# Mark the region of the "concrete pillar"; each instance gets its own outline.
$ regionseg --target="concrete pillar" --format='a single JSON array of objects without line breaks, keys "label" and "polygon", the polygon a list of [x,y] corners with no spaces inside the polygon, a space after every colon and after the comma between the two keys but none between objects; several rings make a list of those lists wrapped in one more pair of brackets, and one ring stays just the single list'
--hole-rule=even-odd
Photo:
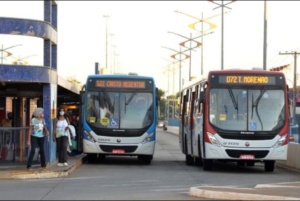
[{"label": "concrete pillar", "polygon": [[51,48],[51,52],[52,56],[51,61],[51,67],[56,70],[57,70],[57,46],[56,45],[52,45]]},{"label": "concrete pillar", "polygon": [[44,2],[44,21],[49,22],[51,25],[52,23],[52,1],[46,0]]},{"label": "concrete pillar", "polygon": [[44,40],[44,66],[45,66],[51,67],[52,66],[51,63],[51,56],[52,56],[51,52],[52,48],[51,45],[51,41],[49,40]]},{"label": "concrete pillar", "polygon": [[49,131],[49,138],[46,138],[45,143],[46,161],[50,163],[50,164],[54,162],[56,159],[56,143],[53,142],[53,123],[56,116],[56,112],[57,92],[57,85],[55,84],[45,84],[43,87],[43,104],[46,126]]},{"label": "concrete pillar", "polygon": [[52,6],[52,23],[53,27],[57,30],[57,5],[55,4],[53,5]]}]

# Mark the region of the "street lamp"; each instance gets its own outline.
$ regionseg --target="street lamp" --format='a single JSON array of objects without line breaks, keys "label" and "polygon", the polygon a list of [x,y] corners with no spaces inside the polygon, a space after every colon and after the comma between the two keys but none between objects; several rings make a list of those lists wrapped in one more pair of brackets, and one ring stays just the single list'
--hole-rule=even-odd
[{"label": "street lamp", "polygon": [[[165,74],[165,72],[167,72],[168,78],[168,93],[170,96],[169,91],[170,91],[169,88],[169,74],[170,72],[173,73],[173,105],[172,114],[172,118],[175,118],[175,104],[174,99],[175,95],[174,91],[175,92],[174,88],[175,84],[175,72],[176,72],[174,64],[175,66],[176,62],[171,62],[171,63],[166,66],[168,67],[160,67],[166,70],[162,73]],[[168,120],[169,118],[169,98],[167,95],[168,107]],[[170,67],[171,64],[173,64],[173,68]],[[170,60],[164,59],[168,61]]]},{"label": "street lamp", "polygon": [[[199,20],[196,22],[188,25],[188,27],[193,29],[202,33],[200,34],[203,35],[205,34],[203,33],[213,29],[217,27],[216,25],[207,21],[207,20],[215,17],[221,15],[219,14],[203,19],[203,11],[202,13],[202,17],[201,19],[197,17],[184,13],[180,11],[174,11],[176,12],[187,16]],[[204,49],[203,42],[203,36],[201,39],[202,46],[201,51],[201,75],[203,75],[203,47]],[[197,30],[194,26],[200,22],[202,24],[201,31]],[[204,30],[203,25],[203,23],[205,23],[209,25],[209,28],[206,30]],[[225,14],[227,13],[226,11]]]},{"label": "street lamp", "polygon": [[[23,46],[20,44],[12,46],[5,48],[3,48],[3,44],[1,50],[0,48],[1,54],[1,64],[3,64],[3,59],[7,57],[12,55],[12,53],[5,51],[7,50],[17,46]],[[3,57],[3,52],[6,52],[7,54],[7,56],[5,57]]]},{"label": "street lamp", "polygon": [[107,70],[107,59],[108,61],[107,56],[107,34],[108,36],[107,27],[107,21],[108,17],[111,17],[108,15],[103,15],[104,18],[106,18],[106,66],[105,66]]},{"label": "street lamp", "polygon": [[267,1],[265,0],[264,5],[264,38],[263,53],[263,70],[266,70],[267,60],[266,62],[267,56]]},{"label": "street lamp", "polygon": [[36,56],[36,54],[32,54],[34,55],[31,55],[21,58],[20,57],[18,58],[11,56],[12,58],[17,59],[13,62],[11,63],[18,65],[19,65],[18,62],[21,61],[19,62],[23,61],[24,62],[23,65],[27,65],[29,63],[26,61],[24,61],[24,59],[34,56]]},{"label": "street lamp", "polygon": [[225,4],[224,5],[224,0],[222,0],[222,4],[217,3],[212,0],[208,0],[208,1],[218,5],[220,5],[212,10],[214,10],[220,7],[222,8],[222,27],[221,42],[221,70],[225,69],[224,68],[224,44],[223,40],[224,34],[224,7],[230,9],[232,9],[226,6],[228,5],[236,1],[237,0],[232,0],[232,1]]},{"label": "street lamp", "polygon": [[112,63],[113,58],[112,57],[113,51],[112,50],[113,48],[112,41],[113,43],[112,39],[114,35],[115,34],[109,34],[111,39],[111,49],[110,47],[111,51],[111,57],[110,55],[111,59],[110,72],[112,75],[112,65],[113,61]]},{"label": "street lamp", "polygon": [[[177,59],[176,59],[176,55],[177,54],[173,55],[170,56],[176,60],[178,60],[179,62],[179,93],[181,90],[181,67],[182,69],[181,61],[185,60],[186,59],[190,58],[190,56],[186,54],[182,53],[186,51],[181,52],[183,51],[181,51],[181,47],[180,46],[180,51],[174,50],[174,49],[162,46],[162,48],[164,48],[174,51],[178,54],[180,55],[180,56],[179,60]],[[181,54],[182,54],[186,57],[183,59],[181,59]],[[185,50],[187,51],[189,50]]]},{"label": "street lamp", "polygon": [[[191,50],[198,47],[202,45],[203,44],[195,40],[197,38],[202,37],[202,35],[194,38],[192,38],[192,33],[190,33],[190,38],[181,35],[173,32],[169,32],[167,33],[171,33],[184,38],[188,39],[188,40],[181,43],[179,44],[182,46],[188,48],[188,47],[185,46],[185,43],[189,41],[190,42],[190,46],[189,49],[188,49],[190,52],[190,56],[189,71],[189,81],[191,81]],[[191,45],[192,41],[195,42],[196,42],[196,46],[192,48]]]},{"label": "street lamp", "polygon": [[115,59],[116,61],[115,57],[116,57],[115,49],[117,46],[116,45],[112,45],[113,50],[114,60],[113,73],[115,73]]}]

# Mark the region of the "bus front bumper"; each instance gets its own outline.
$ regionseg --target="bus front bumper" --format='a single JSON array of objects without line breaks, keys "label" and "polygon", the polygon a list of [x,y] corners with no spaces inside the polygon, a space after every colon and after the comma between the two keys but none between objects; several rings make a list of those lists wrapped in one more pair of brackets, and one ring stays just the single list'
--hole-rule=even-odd
[{"label": "bus front bumper", "polygon": [[146,143],[130,144],[120,144],[104,143],[92,142],[84,139],[83,142],[83,152],[86,154],[94,154],[115,155],[130,155],[134,156],[139,155],[153,155],[154,153],[155,145],[155,141],[150,142]]},{"label": "bus front bumper", "polygon": [[203,157],[207,159],[234,160],[257,160],[261,161],[266,160],[287,160],[287,151],[288,145],[284,145],[280,147],[274,148],[241,148],[224,147],[220,147],[213,145],[209,143],[205,143],[205,157]]}]

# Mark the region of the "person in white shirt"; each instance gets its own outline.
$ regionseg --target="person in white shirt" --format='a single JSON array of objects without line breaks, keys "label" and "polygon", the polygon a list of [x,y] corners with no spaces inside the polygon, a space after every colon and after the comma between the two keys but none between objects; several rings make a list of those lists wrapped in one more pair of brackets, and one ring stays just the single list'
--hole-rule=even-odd
[{"label": "person in white shirt", "polygon": [[69,145],[68,135],[69,127],[68,127],[70,124],[69,120],[65,112],[64,108],[60,108],[54,123],[54,127],[53,131],[55,132],[53,136],[53,141],[56,142],[57,142],[58,162],[57,166],[68,166],[67,161],[67,149]]},{"label": "person in white shirt", "polygon": [[100,115],[100,119],[105,118],[108,113],[111,117],[113,115],[112,113],[108,108],[106,102],[105,103],[103,99],[101,99],[100,102],[100,109],[99,107]]}]

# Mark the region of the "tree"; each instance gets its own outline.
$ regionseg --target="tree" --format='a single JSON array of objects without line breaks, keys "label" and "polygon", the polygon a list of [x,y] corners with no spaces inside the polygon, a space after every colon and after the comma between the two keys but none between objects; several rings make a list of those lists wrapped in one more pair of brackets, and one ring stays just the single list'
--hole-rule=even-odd
[{"label": "tree", "polygon": [[160,98],[159,107],[159,113],[158,118],[159,116],[162,120],[162,115],[159,114],[165,114],[165,107],[166,101],[164,97],[165,95],[165,91],[161,89],[158,89],[158,94],[156,95]]},{"label": "tree", "polygon": [[72,76],[73,77],[67,77],[67,81],[71,82],[71,83],[76,85],[77,86],[81,89],[82,87],[81,82],[76,79],[76,78]]}]

